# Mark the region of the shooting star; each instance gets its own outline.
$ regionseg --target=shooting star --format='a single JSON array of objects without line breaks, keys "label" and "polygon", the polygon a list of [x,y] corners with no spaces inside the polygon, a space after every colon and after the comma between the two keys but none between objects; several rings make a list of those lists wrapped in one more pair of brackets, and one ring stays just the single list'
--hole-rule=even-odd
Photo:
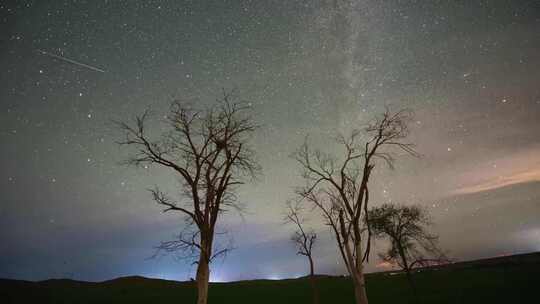
[{"label": "shooting star", "polygon": [[105,73],[105,70],[100,69],[96,67],[92,66],[67,58],[63,57],[38,49],[37,51],[42,54],[73,64],[95,71],[103,73]]}]

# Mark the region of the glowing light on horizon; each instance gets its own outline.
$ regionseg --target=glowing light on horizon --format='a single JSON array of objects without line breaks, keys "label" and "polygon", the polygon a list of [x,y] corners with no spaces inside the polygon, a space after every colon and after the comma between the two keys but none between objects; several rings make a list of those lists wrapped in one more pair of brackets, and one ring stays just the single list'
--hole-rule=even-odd
[{"label": "glowing light on horizon", "polygon": [[536,227],[536,228],[527,229],[519,232],[518,237],[524,241],[532,246],[536,251],[540,251],[540,227]]},{"label": "glowing light on horizon", "polygon": [[219,283],[226,282],[229,281],[222,276],[217,275],[213,275],[211,274],[209,281],[213,283]]},{"label": "glowing light on horizon", "polygon": [[280,275],[276,274],[272,274],[268,276],[267,275],[266,279],[271,280],[280,280],[284,278]]},{"label": "glowing light on horizon", "polygon": [[386,261],[382,261],[384,262],[381,262],[375,265],[376,268],[387,269],[393,269],[395,265],[392,263]]}]

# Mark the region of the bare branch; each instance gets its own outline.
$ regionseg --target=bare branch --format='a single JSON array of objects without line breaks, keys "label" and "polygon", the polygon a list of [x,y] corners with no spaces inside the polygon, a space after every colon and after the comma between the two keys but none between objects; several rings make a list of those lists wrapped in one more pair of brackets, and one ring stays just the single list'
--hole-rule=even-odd
[{"label": "bare branch", "polygon": [[169,129],[156,138],[149,136],[146,129],[150,112],[146,111],[141,115],[136,117],[132,123],[117,122],[118,127],[124,132],[124,139],[117,143],[129,147],[132,153],[125,163],[138,166],[145,165],[152,165],[170,170],[175,174],[180,183],[180,197],[176,201],[157,187],[149,190],[155,202],[164,208],[162,212],[178,212],[186,217],[186,229],[172,240],[163,242],[158,246],[156,253],[176,253],[185,258],[198,259],[197,281],[207,284],[209,275],[208,264],[216,257],[223,256],[233,248],[229,246],[217,250],[214,242],[216,227],[220,215],[230,209],[241,212],[242,208],[235,194],[237,187],[255,178],[261,171],[253,150],[249,144],[252,136],[258,127],[250,116],[250,108],[237,101],[234,92],[223,90],[223,95],[208,108],[195,107],[188,103],[178,100],[173,101],[166,116]]},{"label": "bare branch", "polygon": [[[340,134],[334,138],[335,142],[344,152],[340,158],[316,149],[312,149],[307,138],[301,146],[292,155],[302,168],[302,176],[306,182],[305,186],[296,190],[299,200],[306,201],[319,210],[326,224],[330,226],[333,232],[342,257],[355,284],[363,281],[362,264],[368,260],[371,247],[371,229],[368,224],[369,182],[372,172],[380,159],[392,169],[395,161],[395,152],[400,151],[413,156],[419,156],[413,145],[405,140],[409,133],[408,124],[412,117],[412,111],[404,110],[393,113],[387,109],[381,116],[377,117],[362,130],[354,130],[347,136]],[[360,139],[362,134],[368,138],[363,143]]]}]

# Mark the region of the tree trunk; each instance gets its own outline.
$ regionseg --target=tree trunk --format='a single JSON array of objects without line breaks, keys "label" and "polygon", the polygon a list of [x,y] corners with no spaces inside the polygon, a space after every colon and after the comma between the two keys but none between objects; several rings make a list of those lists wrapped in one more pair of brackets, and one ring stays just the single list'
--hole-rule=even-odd
[{"label": "tree trunk", "polygon": [[356,268],[355,270],[356,274],[355,273],[356,278],[354,280],[353,278],[355,296],[356,304],[368,304],[367,292],[366,291],[365,285],[365,281],[363,269],[363,265],[359,264]]},{"label": "tree trunk", "polygon": [[312,289],[313,297],[313,304],[319,304],[319,296],[316,284],[316,279],[314,271],[314,264],[313,260],[311,256],[308,256],[310,264],[310,281]]},{"label": "tree trunk", "polygon": [[209,265],[207,260],[201,252],[198,265],[196,277],[197,287],[197,304],[207,304],[208,295],[209,277]]},{"label": "tree trunk", "polygon": [[355,284],[354,288],[355,292],[356,304],[368,304],[367,292],[366,292],[364,272],[363,263],[363,252],[361,240],[361,233],[359,229],[359,225],[360,224],[356,223],[353,228],[354,228],[356,254],[354,262],[354,269],[356,278],[357,279],[353,281]]},{"label": "tree trunk", "polygon": [[417,297],[416,288],[412,277],[411,270],[408,263],[407,258],[404,251],[402,246],[398,243],[398,247],[399,253],[401,257],[403,266],[403,270],[405,271],[407,279],[409,283],[412,290],[413,295],[415,298]]},{"label": "tree trunk", "polygon": [[417,296],[416,287],[413,280],[410,269],[406,268],[405,270],[407,278],[412,290],[413,295],[416,299]]},{"label": "tree trunk", "polygon": [[348,266],[349,264],[348,270],[350,275],[353,282],[355,296],[355,300],[356,304],[368,304],[367,291],[366,293],[362,256],[362,248],[360,240],[360,233],[357,227],[353,227],[355,230],[355,235],[358,241],[353,244],[356,248],[356,255],[354,255],[347,237],[346,237],[346,231],[344,222],[342,217],[340,217],[340,223],[342,234],[344,235],[343,240],[343,250],[346,255]]}]

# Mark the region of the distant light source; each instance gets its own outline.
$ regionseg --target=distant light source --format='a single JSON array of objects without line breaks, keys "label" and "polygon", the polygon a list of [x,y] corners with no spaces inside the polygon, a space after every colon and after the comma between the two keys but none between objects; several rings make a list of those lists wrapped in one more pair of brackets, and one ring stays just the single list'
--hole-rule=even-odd
[{"label": "distant light source", "polygon": [[280,280],[283,278],[279,275],[275,274],[272,274],[268,276],[267,279],[270,280]]},{"label": "distant light source", "polygon": [[213,273],[211,272],[210,278],[209,281],[212,282],[216,283],[223,282],[227,282],[226,275]]},{"label": "distant light source", "polygon": [[215,278],[211,278],[210,277],[209,282],[216,283],[226,282],[226,281],[218,277],[213,277]]}]

